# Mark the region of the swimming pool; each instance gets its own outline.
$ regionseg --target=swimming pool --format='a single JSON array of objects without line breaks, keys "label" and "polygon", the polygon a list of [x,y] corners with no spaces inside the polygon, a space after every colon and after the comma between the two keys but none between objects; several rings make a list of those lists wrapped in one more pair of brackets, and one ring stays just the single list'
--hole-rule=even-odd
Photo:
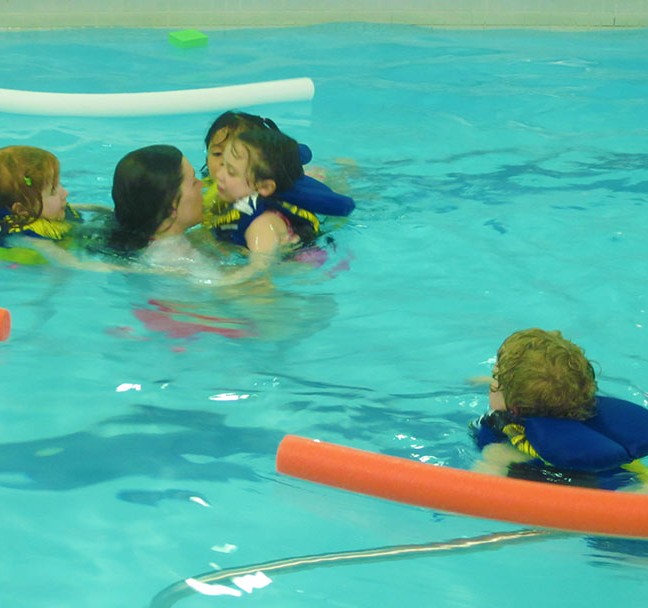
[{"label": "swimming pool", "polygon": [[[148,606],[156,595],[174,582],[209,571],[302,556],[517,532],[519,527],[379,501],[278,476],[274,469],[275,448],[288,432],[436,464],[469,469],[478,456],[467,434],[467,423],[486,408],[486,396],[465,382],[468,377],[488,372],[496,348],[506,335],[524,326],[559,328],[600,364],[600,390],[648,406],[645,266],[648,177],[645,32],[450,31],[356,24],[293,29],[210,31],[208,48],[181,50],[171,46],[161,30],[82,30],[1,33],[0,81],[4,88],[75,92],[116,92],[178,89],[307,76],[315,79],[315,100],[252,108],[275,119],[287,132],[313,147],[314,162],[345,182],[359,205],[347,224],[337,229],[328,264],[317,270],[278,269],[276,291],[230,296],[168,279],[87,273],[52,267],[1,265],[1,305],[13,313],[12,339],[0,346],[3,379],[0,472],[2,558],[0,600],[10,606]],[[522,600],[529,606],[644,605],[646,545],[558,534],[467,551],[456,548],[419,558],[360,562],[270,574],[271,584],[250,592],[227,582],[241,597],[190,596],[177,602],[183,607],[235,602],[267,606],[391,606],[426,604],[479,607]],[[202,161],[201,139],[213,115],[110,119],[31,117],[2,114],[3,141],[51,148],[62,160],[62,177],[72,201],[110,204],[110,181],[114,164],[130,149],[151,143],[175,143],[199,167]],[[202,325],[249,328],[250,337],[234,338],[192,327],[190,312],[229,319]]]}]

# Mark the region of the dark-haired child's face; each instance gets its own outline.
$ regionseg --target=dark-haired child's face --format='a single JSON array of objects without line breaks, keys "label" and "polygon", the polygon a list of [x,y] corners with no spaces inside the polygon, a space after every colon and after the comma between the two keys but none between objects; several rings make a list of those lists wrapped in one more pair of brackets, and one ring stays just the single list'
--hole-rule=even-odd
[{"label": "dark-haired child's face", "polygon": [[248,181],[248,170],[250,159],[248,151],[238,140],[231,140],[226,146],[223,155],[223,164],[217,172],[217,182],[219,194],[224,201],[232,202],[244,197],[248,196],[254,192],[254,186]]}]

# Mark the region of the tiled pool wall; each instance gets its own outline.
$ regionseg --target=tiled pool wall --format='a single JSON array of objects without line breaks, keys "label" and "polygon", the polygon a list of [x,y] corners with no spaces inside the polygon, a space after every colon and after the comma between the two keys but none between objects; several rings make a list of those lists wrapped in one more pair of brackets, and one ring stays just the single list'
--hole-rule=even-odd
[{"label": "tiled pool wall", "polygon": [[364,22],[410,24],[444,27],[546,27],[567,28],[648,27],[648,0],[317,0],[27,0],[0,0],[0,29],[19,28],[108,27],[174,27],[178,28],[264,26],[295,26],[334,22]]}]

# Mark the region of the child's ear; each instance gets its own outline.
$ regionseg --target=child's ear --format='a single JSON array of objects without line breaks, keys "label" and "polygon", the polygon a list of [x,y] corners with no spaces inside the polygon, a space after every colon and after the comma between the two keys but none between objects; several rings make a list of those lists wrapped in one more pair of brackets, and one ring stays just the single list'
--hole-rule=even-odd
[{"label": "child's ear", "polygon": [[19,202],[14,202],[11,207],[11,212],[14,216],[19,217],[29,217],[30,215],[29,211],[23,203]]},{"label": "child's ear", "polygon": [[276,182],[271,179],[266,179],[261,181],[256,184],[256,189],[262,196],[267,197],[272,196],[276,191]]}]

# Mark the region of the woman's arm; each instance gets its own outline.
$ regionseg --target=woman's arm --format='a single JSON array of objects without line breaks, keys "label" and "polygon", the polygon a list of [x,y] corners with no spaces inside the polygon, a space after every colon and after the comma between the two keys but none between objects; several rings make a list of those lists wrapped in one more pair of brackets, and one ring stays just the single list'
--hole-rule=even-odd
[{"label": "woman's arm", "polygon": [[98,272],[104,272],[119,271],[126,272],[130,271],[128,267],[96,261],[82,261],[66,250],[58,246],[53,242],[45,239],[26,237],[21,237],[28,241],[28,247],[37,251],[50,261],[66,267],[82,270]]}]

